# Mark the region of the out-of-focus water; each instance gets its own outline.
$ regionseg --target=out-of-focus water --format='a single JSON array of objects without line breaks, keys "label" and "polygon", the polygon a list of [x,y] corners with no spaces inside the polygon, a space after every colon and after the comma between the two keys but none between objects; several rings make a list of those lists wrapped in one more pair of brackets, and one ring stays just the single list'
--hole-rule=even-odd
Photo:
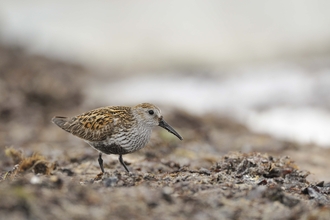
[{"label": "out-of-focus water", "polygon": [[183,74],[179,72],[174,72],[159,74],[150,74],[138,75],[115,80],[110,79],[92,82],[88,91],[88,102],[94,105],[127,105],[127,103],[152,102],[166,107],[166,105],[182,108],[190,112],[203,115],[209,112],[227,115],[243,123],[256,132],[267,133],[283,139],[297,141],[303,143],[314,143],[325,147],[330,145],[330,68],[326,67],[315,70],[311,73],[308,69],[292,64],[282,64],[259,67],[248,67],[224,74],[213,73],[207,74]]}]

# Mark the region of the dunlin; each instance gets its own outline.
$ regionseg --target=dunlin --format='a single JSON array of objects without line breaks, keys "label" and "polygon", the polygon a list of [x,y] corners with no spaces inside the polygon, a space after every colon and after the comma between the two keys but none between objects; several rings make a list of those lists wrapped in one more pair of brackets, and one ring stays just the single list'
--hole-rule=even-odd
[{"label": "dunlin", "polygon": [[123,160],[122,155],[134,152],[144,147],[149,140],[153,127],[160,126],[176,136],[182,141],[182,138],[170,125],[165,122],[159,108],[152,104],[146,103],[142,103],[133,107],[119,106],[102,107],[79,115],[71,118],[66,117],[56,116],[51,121],[64,130],[84,140],[92,147],[99,151],[99,156],[98,161],[102,172],[104,173],[102,154],[115,154],[119,155],[119,160],[128,173],[129,171]]}]

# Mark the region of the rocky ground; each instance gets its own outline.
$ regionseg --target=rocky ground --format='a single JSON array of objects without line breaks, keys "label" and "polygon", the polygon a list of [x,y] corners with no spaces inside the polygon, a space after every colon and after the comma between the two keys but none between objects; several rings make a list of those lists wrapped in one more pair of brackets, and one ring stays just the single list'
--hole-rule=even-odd
[{"label": "rocky ground", "polygon": [[174,109],[164,112],[164,118],[185,138],[182,142],[164,130],[156,129],[148,146],[138,152],[123,157],[132,173],[126,173],[115,155],[103,156],[106,173],[102,175],[97,162],[98,153],[82,141],[69,135],[50,123],[52,116],[60,114],[71,116],[90,109],[83,109],[84,95],[84,88],[93,75],[79,66],[54,61],[41,57],[27,55],[19,49],[0,48],[0,215],[2,219],[245,219],[330,219],[330,203],[328,194],[330,193],[330,174],[326,171],[330,164],[329,158],[330,150],[311,145],[304,145],[278,140],[266,135],[253,133],[243,126],[225,117],[209,114],[202,116],[196,116],[178,109]]}]

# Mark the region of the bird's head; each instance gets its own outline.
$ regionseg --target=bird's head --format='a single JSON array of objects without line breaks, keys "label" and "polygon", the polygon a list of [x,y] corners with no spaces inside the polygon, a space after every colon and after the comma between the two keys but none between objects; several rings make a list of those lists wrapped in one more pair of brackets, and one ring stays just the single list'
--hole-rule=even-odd
[{"label": "bird's head", "polygon": [[141,122],[142,123],[148,126],[152,127],[159,126],[165,129],[176,136],[181,140],[182,140],[182,138],[170,125],[165,122],[162,115],[161,114],[161,110],[156,106],[152,104],[147,103],[143,103],[133,107],[133,112],[140,118]]}]

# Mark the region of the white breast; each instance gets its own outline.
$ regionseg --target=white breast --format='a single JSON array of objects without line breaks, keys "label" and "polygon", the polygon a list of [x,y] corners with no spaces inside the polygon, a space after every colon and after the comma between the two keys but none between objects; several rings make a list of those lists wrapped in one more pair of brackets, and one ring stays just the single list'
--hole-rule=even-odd
[{"label": "white breast", "polygon": [[131,131],[125,132],[120,132],[108,139],[107,142],[110,144],[114,143],[120,146],[129,152],[133,152],[138,150],[144,147],[148,142],[150,138],[152,130],[144,127],[136,127],[129,130]]}]

